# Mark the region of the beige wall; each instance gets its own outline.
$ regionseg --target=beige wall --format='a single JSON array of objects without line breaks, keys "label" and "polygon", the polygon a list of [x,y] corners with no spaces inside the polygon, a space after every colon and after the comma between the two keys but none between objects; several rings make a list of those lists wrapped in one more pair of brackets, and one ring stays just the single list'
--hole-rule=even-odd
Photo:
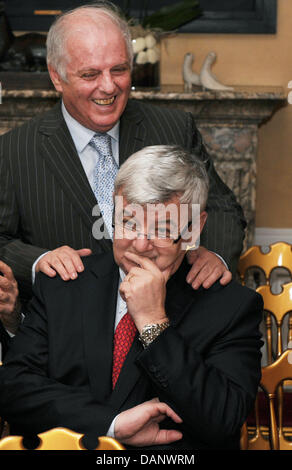
[{"label": "beige wall", "polygon": [[[289,91],[287,87],[288,83],[292,78],[292,0],[278,0],[278,26],[276,35],[237,35],[183,34],[170,38],[165,39],[162,48],[161,80],[163,84],[183,84],[181,71],[184,54],[190,52],[195,54],[194,70],[199,70],[207,53],[213,50],[217,53],[217,62],[213,68],[214,73],[223,83],[233,85],[251,85],[282,86],[288,95]],[[292,105],[288,105],[275,113],[268,123],[261,126],[259,133],[259,142],[257,166],[258,170],[257,185],[256,227],[292,228]]]}]

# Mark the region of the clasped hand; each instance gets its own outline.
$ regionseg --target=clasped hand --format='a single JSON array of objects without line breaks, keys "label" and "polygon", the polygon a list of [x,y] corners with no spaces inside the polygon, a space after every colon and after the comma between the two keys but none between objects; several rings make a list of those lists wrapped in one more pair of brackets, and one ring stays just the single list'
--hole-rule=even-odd
[{"label": "clasped hand", "polygon": [[138,447],[143,447],[153,445],[162,445],[169,444],[182,438],[182,433],[176,430],[160,429],[159,423],[163,421],[167,417],[171,418],[176,423],[182,423],[182,420],[166,403],[160,402],[158,398],[153,398],[155,399],[143,403],[119,414],[116,419],[115,426],[115,438],[122,443]]},{"label": "clasped hand", "polygon": [[132,267],[120,286],[120,294],[127,304],[128,312],[132,317],[139,332],[141,332],[142,328],[147,324],[156,323],[161,323],[167,321],[165,309],[166,283],[170,275],[171,267],[163,271],[158,268],[153,261],[146,257],[129,252],[125,252],[124,256],[129,260],[137,265],[137,267]]}]

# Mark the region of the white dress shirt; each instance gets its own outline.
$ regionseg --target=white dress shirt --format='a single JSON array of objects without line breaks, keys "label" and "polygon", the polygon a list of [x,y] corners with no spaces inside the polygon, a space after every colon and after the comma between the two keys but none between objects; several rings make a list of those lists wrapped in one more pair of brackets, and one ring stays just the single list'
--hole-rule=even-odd
[{"label": "white dress shirt", "polygon": [[[95,132],[85,127],[81,124],[69,114],[62,100],[61,108],[63,116],[77,151],[79,157],[91,187],[93,190],[94,178],[94,171],[98,158],[97,152],[94,149],[89,143]],[[111,137],[112,153],[118,167],[119,167],[119,128],[120,124],[119,120],[112,129],[107,132]],[[38,262],[47,252],[39,256],[33,264],[32,269],[32,281],[34,284],[35,276],[35,267]]]}]

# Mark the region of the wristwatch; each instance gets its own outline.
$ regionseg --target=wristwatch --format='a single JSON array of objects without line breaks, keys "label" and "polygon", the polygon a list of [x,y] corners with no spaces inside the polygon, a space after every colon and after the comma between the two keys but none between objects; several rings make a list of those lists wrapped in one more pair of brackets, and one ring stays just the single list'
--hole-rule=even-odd
[{"label": "wristwatch", "polygon": [[171,322],[167,321],[159,324],[149,324],[144,326],[140,334],[139,339],[142,343],[143,347],[146,348],[170,325],[170,323]]}]

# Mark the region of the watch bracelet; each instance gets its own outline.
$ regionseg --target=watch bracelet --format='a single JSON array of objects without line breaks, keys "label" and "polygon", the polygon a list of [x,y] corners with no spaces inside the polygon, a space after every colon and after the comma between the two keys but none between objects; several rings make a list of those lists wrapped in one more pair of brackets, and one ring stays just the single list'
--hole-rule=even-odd
[{"label": "watch bracelet", "polygon": [[[167,321],[160,324],[148,324],[144,326],[139,337],[139,339],[141,342],[144,348],[145,348],[151,344],[167,327],[169,327],[170,323],[171,322]],[[154,332],[152,327],[156,327],[156,331]]]}]

